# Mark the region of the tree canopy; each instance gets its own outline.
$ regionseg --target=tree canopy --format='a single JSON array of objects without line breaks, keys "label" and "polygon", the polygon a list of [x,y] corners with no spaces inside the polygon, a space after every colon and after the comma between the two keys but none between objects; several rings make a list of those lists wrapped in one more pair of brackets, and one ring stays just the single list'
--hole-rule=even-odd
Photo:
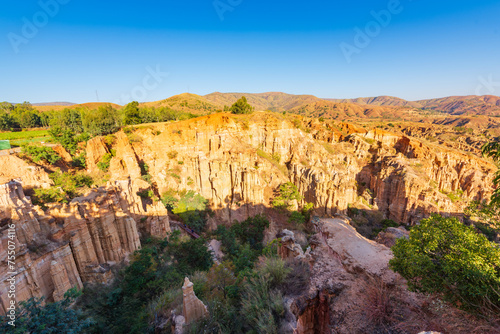
[{"label": "tree canopy", "polygon": [[399,273],[408,280],[409,287],[423,292],[442,293],[447,300],[454,302],[466,309],[477,310],[485,306],[497,310],[500,306],[500,249],[497,245],[487,240],[485,236],[479,233],[471,226],[466,226],[455,218],[447,218],[435,215],[430,218],[422,220],[420,224],[412,228],[409,239],[400,238],[393,247],[394,258],[390,262],[391,268]]},{"label": "tree canopy", "polygon": [[233,104],[230,108],[231,113],[236,114],[248,114],[253,113],[254,109],[247,101],[246,97],[244,96],[243,96]]}]

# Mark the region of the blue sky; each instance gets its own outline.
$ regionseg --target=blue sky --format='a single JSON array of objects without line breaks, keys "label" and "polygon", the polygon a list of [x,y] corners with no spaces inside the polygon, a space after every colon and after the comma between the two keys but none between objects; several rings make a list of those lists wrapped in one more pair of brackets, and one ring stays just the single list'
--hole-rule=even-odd
[{"label": "blue sky", "polygon": [[[485,94],[500,95],[500,1],[397,0],[383,1],[283,1],[240,0],[118,1],[72,0],[4,1],[0,17],[0,99],[15,102],[69,101],[77,103],[100,100],[124,104],[133,100],[154,101],[187,91],[202,95],[216,91],[227,92],[252,92],[281,91],[294,94],[312,94],[320,97],[349,98],[364,96],[391,95],[411,100],[458,95]],[[380,14],[383,20],[374,19]]]}]

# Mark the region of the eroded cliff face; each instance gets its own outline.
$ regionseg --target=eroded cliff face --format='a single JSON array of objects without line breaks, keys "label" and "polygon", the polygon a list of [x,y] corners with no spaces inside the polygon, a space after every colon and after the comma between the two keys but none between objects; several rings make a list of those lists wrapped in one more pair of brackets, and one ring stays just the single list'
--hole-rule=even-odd
[{"label": "eroded cliff face", "polygon": [[[52,204],[44,211],[32,204],[30,199],[23,194],[22,174],[17,181],[11,181],[0,186],[1,249],[0,256],[2,263],[7,263],[7,250],[8,236],[6,232],[9,224],[15,224],[16,238],[16,297],[19,302],[34,296],[38,297],[45,296],[49,301],[62,299],[65,292],[72,287],[82,288],[84,282],[107,282],[111,277],[110,266],[127,259],[127,255],[140,248],[140,233],[161,237],[165,237],[170,230],[167,210],[160,204],[146,204],[133,190],[141,186],[132,178],[110,182],[107,186],[89,190],[86,195],[75,199],[68,204]],[[8,304],[6,280],[9,276],[6,264],[0,268],[0,312],[4,312]],[[22,163],[19,159],[10,157],[8,162]]]},{"label": "eroded cliff face", "polygon": [[497,170],[495,166],[473,155],[435,145],[427,144],[413,138],[378,130],[369,130],[343,123],[334,125],[311,121],[297,124],[270,114],[256,113],[252,116],[238,117],[227,114],[215,114],[187,121],[167,124],[158,124],[139,129],[128,135],[121,132],[116,135],[116,141],[112,148],[116,150],[116,156],[111,160],[112,179],[119,179],[129,175],[134,178],[141,177],[138,162],[147,163],[155,191],[159,194],[168,189],[179,190],[194,190],[209,200],[219,221],[231,222],[235,219],[240,220],[264,211],[268,207],[277,187],[284,182],[292,181],[304,196],[304,202],[314,203],[315,214],[325,216],[346,212],[349,204],[356,202],[365,188],[373,194],[369,204],[372,210],[380,210],[386,218],[407,224],[413,224],[435,212],[446,214],[460,214],[468,201],[488,199],[491,194],[493,173]]},{"label": "eroded cliff face", "polygon": [[373,130],[363,134],[354,134],[346,138],[357,147],[359,152],[368,151],[372,153],[372,161],[364,167],[357,177],[358,183],[369,189],[373,192],[373,209],[383,212],[387,218],[406,224],[414,224],[433,213],[440,213],[444,215],[460,215],[468,202],[473,200],[482,201],[490,198],[492,190],[493,178],[496,169],[494,165],[470,154],[424,143],[406,136],[401,136],[378,130]]},{"label": "eroded cliff face", "polygon": [[[277,115],[256,112],[252,115],[238,116],[226,114],[215,114],[186,121],[139,127],[127,133],[120,131],[114,135],[114,142],[96,137],[87,143],[87,167],[90,174],[101,173],[97,165],[104,155],[113,152],[114,156],[110,162],[107,185],[95,188],[68,204],[54,204],[44,211],[34,205],[24,195],[22,187],[48,187],[53,183],[42,168],[33,166],[14,156],[0,157],[0,216],[2,229],[0,259],[6,260],[6,230],[8,223],[13,222],[16,226],[19,300],[42,295],[58,301],[67,288],[73,286],[81,287],[84,281],[108,281],[110,265],[127,259],[127,255],[139,248],[141,235],[166,236],[170,229],[167,211],[160,202],[141,198],[138,193],[149,189],[159,196],[166,190],[193,190],[208,199],[214,212],[213,224],[231,222],[266,212],[277,189],[282,183],[293,182],[304,196],[303,203],[314,203],[315,216],[329,216],[346,213],[349,204],[359,202],[368,189],[371,195],[365,199],[371,210],[380,211],[384,217],[402,223],[413,224],[432,213],[460,214],[467,201],[487,199],[490,195],[495,166],[476,157],[454,150],[424,143],[410,137],[377,130],[369,130],[343,123],[334,124],[300,120],[294,123]],[[335,291],[321,289],[317,291],[317,306],[334,295]],[[6,304],[5,286],[0,285],[0,312]],[[6,271],[2,265],[0,280],[5,281]],[[140,168],[148,165],[148,179]]]}]

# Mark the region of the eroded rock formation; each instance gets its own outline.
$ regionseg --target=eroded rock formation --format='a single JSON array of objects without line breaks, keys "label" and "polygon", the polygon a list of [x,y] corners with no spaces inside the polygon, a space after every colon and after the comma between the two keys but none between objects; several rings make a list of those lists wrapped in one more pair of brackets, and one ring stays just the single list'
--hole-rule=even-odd
[{"label": "eroded rock formation", "polygon": [[[25,169],[21,169],[15,180],[0,185],[0,203],[1,239],[0,258],[3,263],[7,263],[7,253],[8,237],[6,230],[9,224],[15,224],[16,239],[16,275],[17,301],[25,300],[34,296],[38,297],[45,296],[49,301],[61,299],[69,287],[83,288],[82,282],[107,282],[111,277],[110,266],[126,259],[129,254],[140,248],[140,238],[141,232],[164,238],[170,230],[167,211],[161,204],[146,204],[132,191],[139,188],[134,180],[129,179],[111,182],[105,187],[89,190],[86,195],[75,199],[67,204],[50,204],[44,212],[39,206],[33,206],[30,199],[24,195],[22,182]],[[8,302],[5,278],[9,277],[7,266],[3,265],[0,270],[0,312],[4,312]],[[44,171],[38,170],[38,178],[42,180],[50,180]],[[0,157],[12,162],[12,156]],[[32,175],[28,173],[28,181],[34,181]],[[15,163],[23,164],[16,158]]]},{"label": "eroded rock formation", "polygon": [[309,292],[305,295],[297,297],[291,308],[297,318],[297,327],[294,333],[301,334],[326,333],[362,333],[364,329],[359,327],[362,322],[357,323],[357,320],[353,313],[352,306],[360,303],[363,295],[363,287],[367,287],[365,280],[378,276],[386,284],[394,284],[398,276],[388,268],[388,262],[392,257],[392,253],[389,248],[367,239],[358,234],[345,217],[339,216],[333,219],[320,219],[316,218],[313,220],[317,233],[313,238],[312,264]]},{"label": "eroded rock formation", "polygon": [[194,292],[193,287],[193,283],[186,277],[182,288],[183,294],[183,315],[186,324],[190,324],[192,322],[208,316],[208,312],[207,308],[202,301],[197,298]]}]

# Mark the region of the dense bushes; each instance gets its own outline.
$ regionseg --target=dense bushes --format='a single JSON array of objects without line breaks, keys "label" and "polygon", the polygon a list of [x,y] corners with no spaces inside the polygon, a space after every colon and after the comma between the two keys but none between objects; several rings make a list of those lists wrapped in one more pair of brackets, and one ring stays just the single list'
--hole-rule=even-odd
[{"label": "dense bushes", "polygon": [[31,104],[29,102],[25,102],[21,104],[13,105],[4,101],[3,103],[0,103],[0,130],[9,130],[12,128],[31,128],[44,126],[46,122],[46,117],[42,114],[32,108]]},{"label": "dense bushes", "polygon": [[113,157],[113,153],[112,152],[110,153],[106,153],[100,160],[97,164],[97,166],[100,170],[104,172],[108,172],[110,166],[110,162]]},{"label": "dense bushes", "polygon": [[81,173],[71,174],[73,173],[64,173],[57,171],[48,176],[54,181],[54,186],[50,188],[36,188],[32,197],[33,204],[44,207],[49,203],[67,203],[72,199],[82,194],[82,189],[91,186],[93,183],[93,179],[88,175]]},{"label": "dense bushes", "polygon": [[195,232],[200,233],[205,230],[207,215],[210,213],[207,206],[208,201],[200,195],[191,190],[178,192],[172,190],[168,190],[162,194],[162,201],[166,208],[178,215],[183,222],[190,228],[194,230]]},{"label": "dense bushes", "polygon": [[153,333],[155,322],[158,314],[169,308],[178,298],[182,301],[182,295],[179,291],[185,276],[193,274],[197,270],[207,271],[212,265],[211,257],[203,239],[182,241],[178,232],[173,232],[168,241],[153,239],[144,240],[142,249],[134,253],[130,265],[119,272],[116,279],[112,285],[104,285],[86,286],[80,304],[87,315],[96,320],[92,333]]},{"label": "dense bushes", "polygon": [[[291,288],[297,288],[294,293],[302,293],[307,289],[309,277],[309,265],[301,261],[293,260],[285,261],[278,258],[276,254],[265,257],[260,257],[254,269],[248,268],[238,273],[229,260],[220,265],[212,267],[208,274],[199,273],[193,277],[195,289],[199,288],[197,293],[208,306],[210,317],[188,326],[188,333],[277,333],[282,332],[285,312],[284,297]],[[226,294],[219,293],[222,289]]]},{"label": "dense bushes", "polygon": [[269,225],[267,218],[261,215],[256,215],[258,216],[248,218],[248,219],[240,223],[236,222],[229,228],[220,225],[215,232],[215,234],[222,244],[222,246],[227,258],[234,263],[236,272],[240,272],[252,267],[254,262],[262,253],[263,248],[262,243],[264,236],[264,231]]},{"label": "dense bushes", "polygon": [[409,240],[402,238],[398,240],[393,248],[394,257],[390,262],[390,266],[408,280],[408,284],[411,288],[426,292],[441,293],[448,300],[456,303],[467,309],[478,311],[482,307],[499,310],[500,304],[500,250],[498,246],[490,242],[482,235],[477,233],[473,227],[467,227],[454,218],[446,218],[436,215],[428,219],[424,219],[421,224],[412,228]]},{"label": "dense bushes", "polygon": [[54,164],[58,162],[61,158],[51,147],[31,145],[27,145],[22,148],[22,153],[29,157],[32,161],[37,162],[45,162],[50,164]]},{"label": "dense bushes", "polygon": [[84,329],[88,328],[93,324],[92,319],[82,317],[81,312],[69,307],[80,294],[76,289],[71,289],[66,292],[62,301],[51,303],[43,304],[44,300],[34,297],[30,298],[29,300],[20,302],[20,308],[18,308],[14,327],[8,324],[9,318],[0,315],[0,332],[5,333],[23,334],[28,333],[81,333]]}]

